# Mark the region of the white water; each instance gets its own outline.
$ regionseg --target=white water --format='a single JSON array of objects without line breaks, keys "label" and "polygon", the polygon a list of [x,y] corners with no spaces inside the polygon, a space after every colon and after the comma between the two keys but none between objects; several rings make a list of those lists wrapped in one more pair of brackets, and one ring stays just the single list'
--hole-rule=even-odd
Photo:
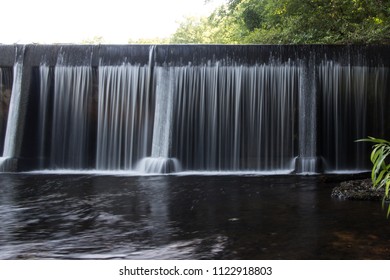
[{"label": "white water", "polygon": [[[326,137],[322,144],[325,148],[327,169],[332,170],[342,169],[348,159],[340,159],[341,150],[354,146],[338,138],[354,140],[366,134],[366,104],[368,85],[376,80],[375,97],[380,99],[384,90],[382,85],[386,72],[382,69],[373,71],[363,67],[349,68],[331,64],[319,67],[320,90],[315,88],[315,73],[289,63],[284,64],[249,66],[225,66],[215,65],[167,67],[155,66],[153,80],[154,90],[148,91],[150,68],[146,66],[125,64],[118,66],[100,66],[98,70],[99,80],[96,146],[96,170],[133,170],[153,173],[187,171],[249,171],[266,172],[276,170],[289,170],[294,159],[298,156],[300,172],[306,174],[315,173],[318,165],[317,148],[317,136],[321,131]],[[52,146],[59,147],[58,158],[66,159],[67,151],[75,150],[74,156],[80,160],[78,164],[67,161],[52,168],[86,168],[85,162],[88,157],[87,149],[76,150],[76,143],[85,143],[87,138],[86,116],[84,107],[78,107],[78,121],[74,120],[72,125],[78,136],[76,141],[62,131],[52,142]],[[73,95],[89,99],[85,94],[90,86],[89,78],[73,67],[56,68],[55,88],[73,88],[84,94]],[[54,120],[68,120],[72,106],[76,102],[66,98],[55,102]],[[322,125],[317,129],[317,98],[322,98]],[[360,148],[352,148],[357,158],[365,152]],[[356,119],[357,123],[352,128],[346,124]],[[70,79],[66,77],[78,74],[82,76]],[[70,129],[71,124],[63,124],[64,129]],[[340,99],[345,107],[343,112]],[[356,170],[363,169],[357,165]],[[347,111],[347,106],[353,107]]]},{"label": "white water", "polygon": [[317,162],[318,164],[317,154],[317,93],[315,85],[315,66],[307,67],[303,66],[300,77],[299,106],[299,152],[297,162],[297,172],[305,174],[311,174],[317,172]]},{"label": "white water", "polygon": [[143,173],[152,174],[164,174],[171,173],[180,172],[181,168],[180,162],[175,158],[161,157],[146,157],[141,160],[137,165],[136,171]]},{"label": "white water", "polygon": [[55,84],[54,88],[53,115],[51,142],[50,167],[54,168],[71,168],[84,169],[87,163],[88,127],[88,108],[92,85],[92,68],[87,66],[55,66],[54,80]]},{"label": "white water", "polygon": [[[355,143],[354,141],[360,139],[365,138],[376,130],[375,135],[383,135],[384,122],[384,115],[388,106],[385,101],[385,97],[388,91],[387,86],[388,68],[380,67],[373,68],[362,66],[345,66],[329,61],[321,64],[319,68],[319,87],[322,97],[322,110],[323,114],[321,126],[324,144],[322,154],[326,160],[327,168],[330,172],[337,172],[337,170],[349,170],[353,169],[360,170],[365,169],[369,153],[364,143]],[[367,121],[371,117],[371,123]]]},{"label": "white water", "polygon": [[174,80],[177,74],[175,68],[157,67],[155,70],[157,83],[156,92],[156,100],[153,132],[151,156],[144,158],[138,163],[137,168],[138,171],[149,173],[170,173],[180,171],[181,167],[179,161],[175,158],[170,158],[170,151],[172,143],[172,137],[174,90]]},{"label": "white water", "polygon": [[[146,172],[157,173],[205,172],[250,173],[260,174],[289,172],[296,169],[290,162],[299,161],[299,172],[309,174],[317,172],[319,159],[328,171],[365,169],[366,147],[353,143],[356,139],[365,137],[371,131],[381,131],[384,126],[381,122],[385,113],[385,97],[388,73],[388,68],[352,67],[325,61],[318,66],[305,67],[293,62],[280,63],[273,61],[268,63],[256,65],[226,65],[222,62],[213,64],[176,66],[166,65],[134,65],[127,63],[120,65],[101,65],[96,69],[86,66],[57,65],[52,78],[48,67],[40,66],[40,85],[41,93],[38,131],[39,137],[37,152],[39,159],[48,158],[47,164],[40,163],[41,168],[80,170],[93,170],[134,173]],[[369,127],[368,118],[376,120],[374,127]],[[17,91],[18,86],[14,85],[13,91]]]},{"label": "white water", "polygon": [[[86,146],[90,139],[96,139],[95,168],[99,170],[141,170],[155,173],[162,172],[177,172],[181,170],[210,171],[260,171],[289,170],[296,153],[294,146],[295,116],[299,86],[299,67],[288,64],[248,66],[226,66],[214,65],[169,67],[155,66],[153,81],[156,89],[149,89],[151,68],[144,66],[125,64],[117,66],[98,66],[98,84],[97,109],[89,108],[97,104],[90,101],[91,67],[56,66],[54,76],[53,121],[49,153],[50,168],[59,169],[87,168],[87,159],[91,157]],[[91,110],[97,111],[96,136],[88,134],[88,120]],[[39,131],[43,134],[47,133],[45,104],[42,99]],[[41,66],[41,95],[46,96],[47,69]],[[40,145],[44,146],[45,138],[42,134]]]},{"label": "white water", "polygon": [[[23,173],[30,174],[43,174],[76,175],[78,174],[83,175],[99,175],[122,176],[141,176],[160,175],[187,176],[227,176],[231,175],[240,176],[249,176],[284,175],[288,175],[293,173],[293,169],[280,170],[266,171],[186,171],[174,172],[148,173],[143,171],[131,170],[105,170],[91,169],[87,170],[73,169],[45,169],[41,170],[36,170]],[[360,173],[355,171],[354,171],[352,169],[350,173]]]},{"label": "white water", "polygon": [[150,131],[149,112],[151,111],[149,98],[148,85],[149,78],[148,67],[128,64],[124,64],[120,66],[99,66],[98,116],[96,162],[96,169],[106,170],[133,169],[137,160],[141,158],[146,157],[149,150],[150,139]]},{"label": "white water", "polygon": [[11,99],[10,101],[6,133],[3,154],[3,158],[13,158],[16,154],[16,143],[15,138],[17,131],[18,127],[19,115],[19,111],[21,100],[21,88],[22,80],[23,62],[17,62],[14,67],[14,78],[13,82]]},{"label": "white water", "polygon": [[5,137],[7,120],[8,112],[8,107],[5,105],[9,105],[11,97],[12,91],[13,76],[12,72],[13,70],[9,68],[0,68],[0,142],[0,152],[3,152],[4,146],[4,141]]},{"label": "white water", "polygon": [[159,157],[168,157],[170,152],[172,133],[172,123],[174,90],[175,68],[169,68],[159,67],[155,69],[156,73],[156,79],[157,83],[156,92],[156,99],[154,123],[153,133],[152,148],[151,156],[156,158]]},{"label": "white water", "polygon": [[180,161],[184,170],[257,170],[262,171],[278,169],[287,169],[295,155],[294,144],[294,132],[295,118],[294,111],[299,81],[299,68],[289,64],[277,64],[273,65],[243,66],[185,66],[176,68],[175,92],[173,148],[175,147],[176,156]]},{"label": "white water", "polygon": [[7,171],[15,169],[15,165],[16,163],[14,159],[17,155],[18,151],[17,150],[17,135],[19,127],[19,123],[21,120],[20,112],[21,100],[22,74],[23,74],[23,60],[24,50],[22,54],[17,60],[18,60],[15,64],[13,70],[14,72],[13,77],[13,81],[11,97],[9,107],[8,116],[5,135],[3,152],[0,158],[0,170],[4,170]]},{"label": "white water", "polygon": [[49,66],[41,65],[39,69],[40,75],[40,93],[39,98],[38,135],[38,150],[39,168],[43,169],[45,164],[45,151],[48,144],[46,137],[49,121],[48,114],[49,106],[48,101],[49,103],[50,83],[50,70]]}]

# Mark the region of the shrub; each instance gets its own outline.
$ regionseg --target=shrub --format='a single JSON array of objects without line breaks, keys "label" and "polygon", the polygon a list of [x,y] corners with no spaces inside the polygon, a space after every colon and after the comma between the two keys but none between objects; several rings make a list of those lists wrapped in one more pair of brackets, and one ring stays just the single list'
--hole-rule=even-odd
[{"label": "shrub", "polygon": [[[374,188],[385,188],[385,193],[383,199],[383,204],[389,200],[390,176],[390,162],[389,164],[390,156],[390,142],[382,139],[378,139],[373,137],[369,137],[366,139],[362,139],[357,141],[362,141],[374,143],[371,154],[370,159],[373,164],[371,175],[372,182]],[[390,214],[390,204],[387,213],[388,217]]]}]

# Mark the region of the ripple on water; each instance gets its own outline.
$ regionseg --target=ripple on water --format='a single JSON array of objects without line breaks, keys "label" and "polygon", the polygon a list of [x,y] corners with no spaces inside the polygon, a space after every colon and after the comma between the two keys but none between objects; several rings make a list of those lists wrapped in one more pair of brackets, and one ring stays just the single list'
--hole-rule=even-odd
[{"label": "ripple on water", "polygon": [[[120,176],[33,174],[0,174],[0,259],[329,259],[390,258],[387,248],[390,240],[387,216],[377,202],[351,202],[331,198],[330,194],[337,181],[334,176],[331,180],[324,180],[323,176],[243,176],[239,175],[217,176],[207,175],[132,177]],[[370,255],[363,255],[360,251],[367,236],[374,236],[369,239]]]}]

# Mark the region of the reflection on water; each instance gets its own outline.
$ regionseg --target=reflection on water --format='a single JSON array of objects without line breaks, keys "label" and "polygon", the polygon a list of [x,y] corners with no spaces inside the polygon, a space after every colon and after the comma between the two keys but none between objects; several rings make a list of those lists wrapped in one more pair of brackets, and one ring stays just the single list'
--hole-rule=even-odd
[{"label": "reflection on water", "polygon": [[326,182],[319,177],[279,176],[171,176],[127,177],[91,175],[19,174],[0,174],[0,259],[244,259],[390,259],[390,223],[378,202],[341,201],[330,197],[331,190],[335,183]]}]

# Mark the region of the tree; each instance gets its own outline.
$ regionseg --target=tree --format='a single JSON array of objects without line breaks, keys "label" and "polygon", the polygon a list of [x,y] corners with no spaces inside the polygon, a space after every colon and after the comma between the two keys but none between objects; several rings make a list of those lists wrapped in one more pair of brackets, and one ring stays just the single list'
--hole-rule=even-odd
[{"label": "tree", "polygon": [[210,36],[212,28],[211,26],[205,17],[198,18],[196,17],[188,17],[182,22],[181,22],[178,28],[171,38],[171,43],[182,44],[205,43],[212,43]]},{"label": "tree", "polygon": [[[186,42],[210,43],[239,43],[306,44],[325,43],[329,44],[372,43],[390,43],[390,0],[230,0],[216,10],[207,18],[198,23],[189,19],[182,23],[174,37],[179,33],[186,35]],[[206,39],[202,34],[207,34]]]}]

